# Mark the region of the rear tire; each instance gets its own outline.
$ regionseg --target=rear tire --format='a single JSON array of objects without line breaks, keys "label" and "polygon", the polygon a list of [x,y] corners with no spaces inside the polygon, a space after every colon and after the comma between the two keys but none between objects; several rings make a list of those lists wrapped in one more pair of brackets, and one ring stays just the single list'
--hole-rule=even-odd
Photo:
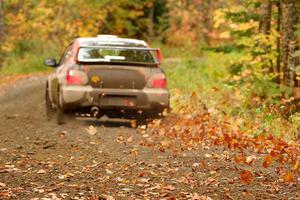
[{"label": "rear tire", "polygon": [[56,121],[58,125],[62,125],[65,124],[65,115],[64,108],[62,106],[62,98],[60,90],[60,87],[58,87],[58,105],[56,109]]},{"label": "rear tire", "polygon": [[60,125],[64,124],[64,115],[65,115],[62,109],[58,107],[56,111],[56,121],[58,125]]},{"label": "rear tire", "polygon": [[52,119],[55,112],[55,110],[52,106],[49,96],[48,88],[46,88],[45,98],[46,114],[46,119],[49,121]]}]

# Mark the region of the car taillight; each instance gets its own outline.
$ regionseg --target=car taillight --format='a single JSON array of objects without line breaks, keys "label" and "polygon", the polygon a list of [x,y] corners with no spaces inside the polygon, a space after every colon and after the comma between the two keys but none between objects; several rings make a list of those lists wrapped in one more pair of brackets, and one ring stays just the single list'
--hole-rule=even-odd
[{"label": "car taillight", "polygon": [[68,70],[66,78],[66,81],[68,85],[83,85],[87,83],[88,81],[87,74],[85,72],[78,70]]},{"label": "car taillight", "polygon": [[166,78],[164,74],[160,73],[161,74],[156,74],[151,76],[149,79],[148,83],[149,87],[154,88],[166,88],[167,86],[167,82]]}]

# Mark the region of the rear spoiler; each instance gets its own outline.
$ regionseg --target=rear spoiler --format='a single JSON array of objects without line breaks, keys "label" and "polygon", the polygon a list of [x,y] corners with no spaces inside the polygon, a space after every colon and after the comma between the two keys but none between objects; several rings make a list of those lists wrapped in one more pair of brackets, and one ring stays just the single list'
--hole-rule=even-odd
[{"label": "rear spoiler", "polygon": [[[112,46],[81,46],[78,48],[78,52],[80,48],[94,48],[109,49],[127,50],[134,50],[151,51],[155,51],[157,54],[158,65],[159,64],[163,63],[162,62],[162,56],[161,49],[159,48],[155,48],[139,47],[128,47]],[[76,56],[77,58],[77,55]]]}]

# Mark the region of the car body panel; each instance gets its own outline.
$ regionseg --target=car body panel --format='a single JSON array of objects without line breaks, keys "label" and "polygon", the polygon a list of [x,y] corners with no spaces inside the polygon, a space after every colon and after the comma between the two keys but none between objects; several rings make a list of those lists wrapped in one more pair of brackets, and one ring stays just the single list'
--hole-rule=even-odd
[{"label": "car body panel", "polygon": [[87,67],[87,72],[89,79],[89,83],[92,87],[97,88],[110,88],[114,89],[116,88],[133,89],[143,89],[147,83],[147,77],[146,75],[149,70],[149,67],[124,66],[120,65],[92,65]]},{"label": "car body panel", "polygon": [[[112,108],[133,109],[138,110],[161,109],[169,107],[169,91],[162,89],[158,89],[146,88],[142,90],[132,89],[102,89],[94,88],[91,86],[62,86],[63,106],[70,108],[76,108],[77,105],[84,106],[98,106],[101,108]],[[109,101],[114,102],[117,98],[124,101],[119,104],[113,104]],[[106,102],[104,104],[104,98]],[[130,102],[134,100],[136,102]]]}]

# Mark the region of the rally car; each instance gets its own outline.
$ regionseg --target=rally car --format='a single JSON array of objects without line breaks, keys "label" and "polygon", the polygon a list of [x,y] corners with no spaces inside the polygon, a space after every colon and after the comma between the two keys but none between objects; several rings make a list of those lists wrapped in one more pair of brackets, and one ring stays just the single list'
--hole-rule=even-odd
[{"label": "rally car", "polygon": [[87,116],[96,118],[100,118],[105,115],[110,118],[119,118],[134,119],[145,118],[149,116],[159,116],[165,110],[169,110],[169,92],[167,88],[167,84],[166,75],[161,67],[162,57],[160,49],[150,48],[146,42],[141,40],[122,38],[110,35],[100,35],[92,38],[77,38],[71,43],[64,53],[59,62],[54,59],[48,59],[44,61],[47,66],[55,68],[55,72],[50,75],[47,80],[45,96],[46,104],[46,111],[48,120],[55,117],[58,124],[63,124],[66,115],[74,115],[79,113],[83,116]]}]

